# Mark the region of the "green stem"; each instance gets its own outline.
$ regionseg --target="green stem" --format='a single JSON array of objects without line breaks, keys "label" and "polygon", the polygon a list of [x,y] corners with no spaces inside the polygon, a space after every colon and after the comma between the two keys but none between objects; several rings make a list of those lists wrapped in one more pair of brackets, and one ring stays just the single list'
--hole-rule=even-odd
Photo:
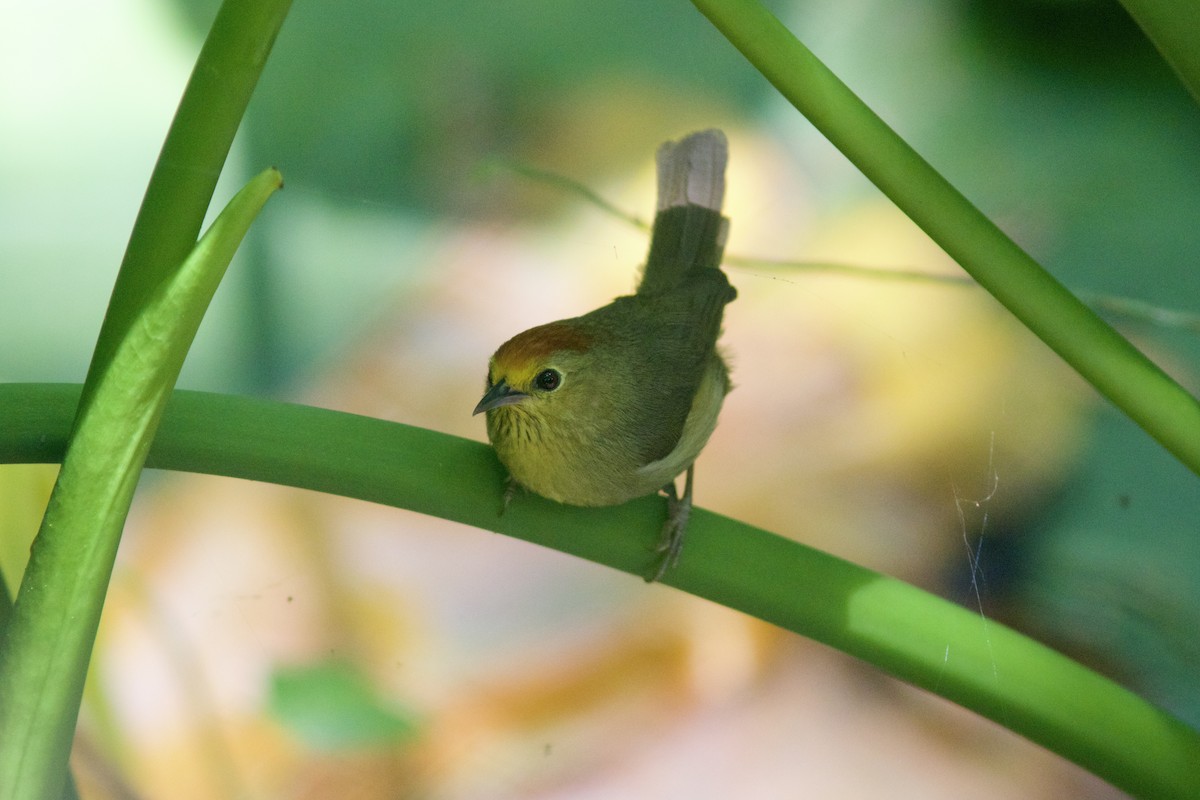
[{"label": "green stem", "polygon": [[991,222],[878,117],[757,0],[692,0],[694,4],[798,110],[959,264],[1031,330],[1106,397],[1196,473],[1200,475],[1200,402],[1079,300]]},{"label": "green stem", "polygon": [[291,0],[224,0],[199,55],[153,171],[122,262],[89,369],[84,396],[88,398],[97,373],[105,369],[125,331],[168,274],[181,264],[195,245],[232,142],[275,39],[291,4]]},{"label": "green stem", "polygon": [[[696,509],[682,561],[664,582],[844,650],[898,677],[976,711],[1079,764],[1134,795],[1156,799],[1200,797],[1200,734],[1118,685],[1018,633],[918,589],[767,532]],[[504,474],[491,449],[482,444],[395,423],[313,408],[231,396],[175,391],[147,461],[150,466],[274,482],[406,508],[514,536],[641,576],[649,569],[663,513],[662,498],[645,498],[612,508],[590,509],[562,506],[531,495],[520,495],[503,516],[499,515]],[[0,462],[53,461],[61,456],[78,387],[59,385],[0,385]]]},{"label": "green stem", "polygon": [[1200,103],[1200,4],[1191,0],[1121,0],[1122,4],[1175,71],[1195,99]]}]

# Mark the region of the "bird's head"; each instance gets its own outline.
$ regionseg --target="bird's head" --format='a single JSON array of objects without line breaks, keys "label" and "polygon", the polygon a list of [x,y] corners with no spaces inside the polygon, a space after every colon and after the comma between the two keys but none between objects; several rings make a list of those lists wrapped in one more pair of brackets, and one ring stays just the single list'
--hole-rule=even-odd
[{"label": "bird's head", "polygon": [[552,402],[555,397],[567,391],[591,347],[591,336],[568,322],[558,322],[536,327],[519,334],[503,344],[490,359],[485,393],[472,414],[518,405],[529,408],[530,413],[541,413],[533,409]]}]

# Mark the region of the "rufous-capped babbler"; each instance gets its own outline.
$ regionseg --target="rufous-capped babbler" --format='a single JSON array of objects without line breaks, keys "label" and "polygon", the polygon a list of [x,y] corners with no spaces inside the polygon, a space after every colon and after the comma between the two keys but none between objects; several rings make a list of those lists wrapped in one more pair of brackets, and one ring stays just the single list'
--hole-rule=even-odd
[{"label": "rufous-capped babbler", "polygon": [[[737,296],[720,267],[729,221],[721,215],[728,144],[722,132],[709,129],[663,145],[657,151],[658,203],[646,265],[637,290],[585,315],[534,327],[504,342],[490,359],[485,393],[473,413],[486,412],[488,436],[514,484],[555,501],[580,506],[614,505],[662,490],[668,495],[668,514],[658,549],[663,556],[649,580],[657,580],[678,561],[691,508],[694,462],[711,435],[730,383],[726,364],[716,347],[725,305]],[[683,496],[676,494],[675,478],[687,471]]]}]

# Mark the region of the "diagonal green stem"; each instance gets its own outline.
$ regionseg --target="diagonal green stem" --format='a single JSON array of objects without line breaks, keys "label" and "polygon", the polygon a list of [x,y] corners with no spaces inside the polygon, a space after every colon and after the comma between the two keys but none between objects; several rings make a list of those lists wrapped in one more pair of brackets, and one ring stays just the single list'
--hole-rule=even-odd
[{"label": "diagonal green stem", "polygon": [[[843,650],[901,678],[976,711],[1079,764],[1136,796],[1159,800],[1200,798],[1200,734],[1118,685],[1014,631],[918,589],[767,532],[697,509],[690,523],[688,544],[679,567],[667,574],[665,582]],[[591,509],[562,506],[531,495],[519,496],[503,517],[499,516],[504,473],[491,450],[482,444],[395,423],[308,407],[220,395],[178,391],[172,397],[146,464],[152,466],[274,482],[392,505],[511,535],[641,576],[651,564],[663,513],[662,498],[645,498],[612,508]],[[78,387],[57,385],[0,385],[0,461],[54,461],[61,456]]]},{"label": "diagonal green stem", "polygon": [[1191,0],[1121,0],[1123,6],[1139,25],[1175,71],[1196,100],[1200,103],[1200,4]]},{"label": "diagonal green stem", "polygon": [[1200,475],[1200,402],[1079,300],[991,222],[878,117],[757,0],[691,0],[731,42],[803,114],[874,183],[991,294],[1106,397],[1196,473]]},{"label": "diagonal green stem", "polygon": [[199,55],[152,174],[121,265],[85,383],[84,398],[89,396],[96,373],[105,369],[121,337],[162,281],[183,262],[196,243],[231,144],[275,39],[291,4],[291,0],[224,0]]}]

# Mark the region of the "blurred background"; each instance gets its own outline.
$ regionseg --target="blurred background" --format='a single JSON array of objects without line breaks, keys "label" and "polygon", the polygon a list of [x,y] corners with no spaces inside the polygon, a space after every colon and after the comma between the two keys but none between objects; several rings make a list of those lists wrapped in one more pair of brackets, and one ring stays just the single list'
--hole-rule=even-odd
[{"label": "blurred background", "polygon": [[[484,440],[483,422],[470,416],[494,347],[524,327],[584,312],[630,290],[647,244],[642,231],[555,184],[518,175],[512,164],[574,179],[629,213],[650,218],[656,145],[706,126],[729,135],[730,275],[740,294],[725,318],[736,387],[697,469],[697,503],[903,578],[1053,644],[1200,726],[1200,496],[1195,477],[1104,402],[979,289],[888,277],[899,269],[955,276],[960,270],[845,161],[686,3],[307,1],[293,7],[253,101],[214,206],[265,165],[278,166],[287,183],[254,227],[201,329],[180,386],[317,403]],[[821,646],[689,596],[520,542],[385,507],[230,479],[150,472],[144,479],[119,558],[86,695],[75,759],[84,798],[858,798],[1113,798],[1119,793],[1014,735]],[[792,29],[925,157],[1059,278],[1082,292],[1200,314],[1196,221],[1200,216],[1200,111],[1117,4],[1106,0],[798,0],[771,4]],[[207,0],[54,2],[7,7],[0,54],[0,381],[81,381],[141,195],[216,4]],[[53,467],[0,467],[0,561],[13,587],[52,481]],[[1116,325],[1195,392],[1200,338],[1194,319],[1111,316]],[[859,277],[814,268],[832,263],[879,270]]]}]

